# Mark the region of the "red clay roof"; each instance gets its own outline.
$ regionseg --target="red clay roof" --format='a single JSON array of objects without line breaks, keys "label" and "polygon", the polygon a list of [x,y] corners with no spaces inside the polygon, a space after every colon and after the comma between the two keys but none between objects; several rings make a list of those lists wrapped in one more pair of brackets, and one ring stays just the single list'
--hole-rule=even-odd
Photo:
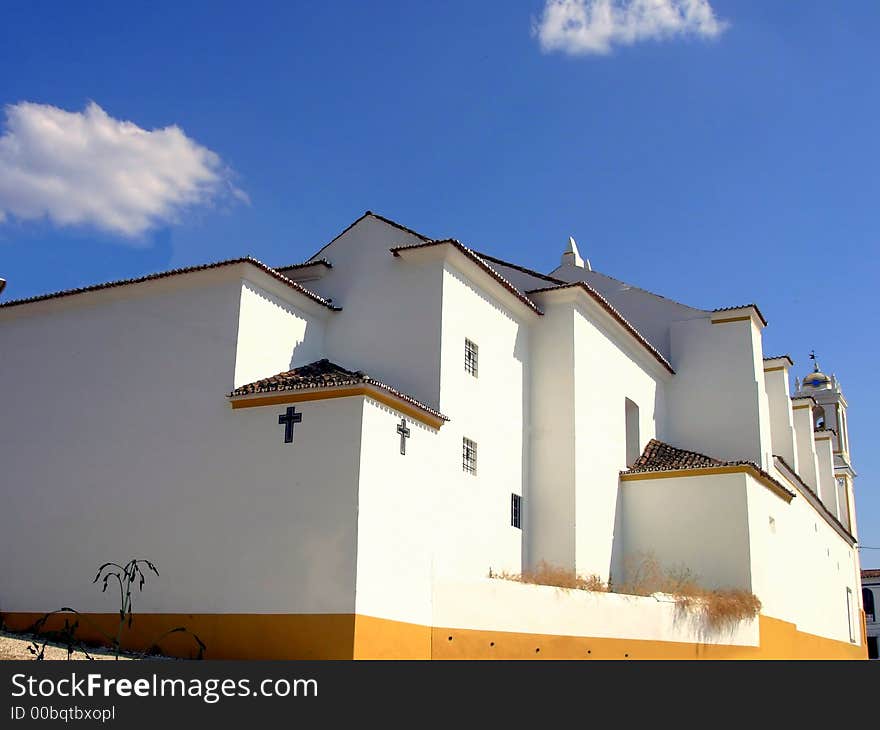
[{"label": "red clay roof", "polygon": [[459,251],[488,274],[529,308],[540,316],[544,314],[537,305],[497,271],[491,265],[472,250],[465,246],[455,239],[442,239],[440,240],[430,240],[422,243],[396,247],[390,249],[391,253],[396,256],[405,251],[442,245],[451,245]]},{"label": "red clay roof", "polygon": [[861,578],[880,578],[880,569],[862,569],[861,572]]},{"label": "red clay roof", "polygon": [[754,470],[764,478],[773,483],[776,487],[792,497],[796,496],[794,492],[786,487],[774,477],[752,461],[742,460],[722,461],[700,453],[677,448],[653,438],[646,446],[641,456],[629,470],[622,471],[621,474],[628,474],[684,470],[697,470],[715,467],[734,466],[747,466]]},{"label": "red clay roof", "polygon": [[415,406],[436,417],[445,421],[449,420],[445,415],[414,398],[390,386],[367,375],[361,371],[352,371],[332,362],[325,358],[291,370],[238,387],[226,396],[231,398],[248,395],[283,391],[317,389],[357,385],[370,385],[390,393],[398,398]]},{"label": "red clay roof", "polygon": [[531,294],[561,290],[569,288],[580,288],[590,296],[620,324],[671,374],[676,373],[666,358],[603,296],[586,282],[579,281],[527,291]]},{"label": "red clay roof", "polygon": [[700,453],[677,448],[656,439],[651,439],[646,446],[642,454],[629,471],[633,472],[720,466],[723,462]]},{"label": "red clay roof", "polygon": [[165,271],[134,278],[119,280],[45,294],[32,297],[8,301],[0,303],[0,308],[8,308],[41,301],[72,296],[85,293],[130,285],[186,274],[243,263],[249,263],[281,282],[327,308],[339,312],[341,308],[333,305],[326,299],[284,276],[276,270],[251,257],[242,257],[233,259]]}]

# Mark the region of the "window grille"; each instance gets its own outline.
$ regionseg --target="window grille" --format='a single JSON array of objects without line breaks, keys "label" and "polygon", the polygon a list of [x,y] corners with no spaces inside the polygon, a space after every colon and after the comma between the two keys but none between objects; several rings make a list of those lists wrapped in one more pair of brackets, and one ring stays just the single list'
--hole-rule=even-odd
[{"label": "window grille", "polygon": [[477,471],[477,443],[467,438],[463,438],[463,450],[462,454],[463,458],[463,470],[469,474],[476,475]]}]

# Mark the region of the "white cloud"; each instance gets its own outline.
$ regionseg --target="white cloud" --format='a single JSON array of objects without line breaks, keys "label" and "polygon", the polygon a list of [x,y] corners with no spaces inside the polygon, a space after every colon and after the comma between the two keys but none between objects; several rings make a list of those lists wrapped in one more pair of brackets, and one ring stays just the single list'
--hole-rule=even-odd
[{"label": "white cloud", "polygon": [[544,52],[558,51],[571,55],[608,54],[614,45],[631,45],[639,41],[667,39],[676,36],[696,36],[713,39],[725,31],[729,24],[717,18],[708,0],[546,0],[542,16],[532,27]]},{"label": "white cloud", "polygon": [[177,126],[147,131],[130,122],[114,119],[93,102],[81,112],[70,112],[48,105],[25,102],[6,107],[6,128],[0,139],[0,223],[5,219],[33,220],[46,217],[58,226],[90,225],[131,239],[153,227],[176,222],[184,209],[231,197],[247,202],[247,195],[231,185],[230,172],[216,153],[196,143]]}]

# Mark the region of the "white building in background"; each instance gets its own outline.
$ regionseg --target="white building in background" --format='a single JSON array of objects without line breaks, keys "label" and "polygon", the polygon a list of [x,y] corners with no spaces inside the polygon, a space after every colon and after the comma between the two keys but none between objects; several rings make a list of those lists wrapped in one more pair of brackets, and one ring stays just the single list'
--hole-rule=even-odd
[{"label": "white building in background", "polygon": [[[791,393],[789,356],[765,358],[761,340],[766,321],[755,304],[708,311],[686,306],[594,271],[570,240],[559,267],[547,276],[469,249],[454,239],[434,240],[368,212],[303,264],[272,267],[244,258],[0,304],[0,376],[5,384],[0,432],[3,510],[0,514],[0,612],[9,626],[23,628],[45,611],[69,604],[110,625],[116,607],[89,582],[101,562],[146,556],[160,569],[135,600],[135,621],[126,641],[143,645],[167,628],[184,624],[203,637],[210,657],[620,657],[866,657],[845,400],[838,381],[815,368]],[[674,605],[662,600],[525,585],[488,577],[491,572],[518,573],[543,561],[620,584],[638,555],[691,570],[705,586],[750,590],[763,602],[760,616],[719,635],[678,619]]]},{"label": "white building in background", "polygon": [[880,616],[876,610],[880,604],[880,570],[874,569],[861,570],[861,580],[864,612],[866,617],[866,635],[868,654],[868,659],[880,659],[880,650],[878,646],[880,642]]}]

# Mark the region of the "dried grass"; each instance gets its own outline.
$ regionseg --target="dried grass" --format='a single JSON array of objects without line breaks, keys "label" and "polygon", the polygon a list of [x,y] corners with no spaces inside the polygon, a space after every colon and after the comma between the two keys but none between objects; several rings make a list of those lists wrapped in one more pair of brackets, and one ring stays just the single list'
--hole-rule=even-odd
[{"label": "dried grass", "polygon": [[724,590],[697,590],[690,594],[682,595],[676,595],[676,602],[678,607],[690,613],[700,615],[708,629],[716,631],[732,628],[740,622],[757,616],[761,608],[761,602],[755,595],[747,591],[739,589],[726,589]]},{"label": "dried grass", "polygon": [[575,570],[553,565],[541,560],[534,569],[517,574],[506,572],[494,573],[490,570],[489,577],[504,579],[529,584],[552,586],[567,590],[582,590],[596,592],[608,592],[608,585],[597,575],[591,575],[585,576],[577,574]]},{"label": "dried grass", "polygon": [[489,577],[525,583],[552,586],[566,590],[582,590],[594,592],[612,592],[625,595],[648,596],[658,593],[672,596],[678,608],[700,619],[711,632],[733,628],[738,622],[756,617],[761,609],[761,601],[751,592],[740,589],[706,589],[699,585],[698,577],[690,569],[683,567],[663,568],[652,554],[640,554],[630,558],[626,565],[627,580],[620,584],[606,583],[597,575],[580,576],[574,570],[553,565],[542,560],[533,570],[519,574],[490,572]]},{"label": "dried grass", "polygon": [[613,584],[610,590],[617,593],[644,596],[660,593],[672,595],[678,608],[701,619],[708,630],[717,631],[734,627],[738,622],[756,617],[761,609],[761,601],[751,592],[741,589],[707,589],[700,586],[698,578],[689,568],[678,566],[664,569],[653,555],[644,552],[630,557],[626,564],[627,581],[619,586]]}]

